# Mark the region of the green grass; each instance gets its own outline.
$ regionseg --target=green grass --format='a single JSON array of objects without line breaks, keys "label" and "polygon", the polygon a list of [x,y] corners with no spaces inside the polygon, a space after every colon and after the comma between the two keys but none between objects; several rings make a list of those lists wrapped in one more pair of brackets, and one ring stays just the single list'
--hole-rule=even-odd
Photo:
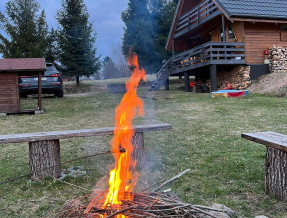
[{"label": "green grass", "polygon": [[[170,91],[147,92],[147,87],[140,88],[139,93],[145,103],[145,117],[136,118],[134,124],[159,123],[163,122],[172,124],[173,131],[150,132],[145,134],[145,146],[147,166],[141,173],[139,181],[139,188],[165,178],[170,177],[190,167],[190,172],[173,183],[169,186],[174,194],[187,202],[194,204],[210,205],[214,203],[221,203],[233,209],[238,217],[252,217],[263,214],[270,217],[282,217],[287,215],[287,203],[278,201],[264,194],[264,181],[265,147],[261,145],[242,139],[239,135],[244,132],[271,131],[287,134],[287,98],[278,98],[252,94],[246,97],[238,98],[221,98],[213,99],[207,94],[183,93],[183,83],[172,82]],[[80,165],[87,171],[87,175],[79,178],[67,178],[66,181],[84,188],[82,189],[70,186],[47,178],[42,183],[31,183],[25,178],[0,186],[0,217],[56,217],[58,210],[64,202],[76,196],[80,196],[90,191],[98,182],[98,186],[103,187],[107,185],[107,176],[114,159],[110,156],[102,156],[64,165],[63,168]],[[28,115],[0,117],[0,134],[7,134],[104,127],[113,126],[114,110],[121,100],[122,94],[110,94],[105,89],[107,83],[116,81],[90,82],[85,86],[94,86],[93,90],[98,90],[91,96],[83,97],[43,98],[43,104],[44,114],[32,116]],[[1,145],[0,162],[0,182],[28,173],[28,146],[26,142],[22,144],[13,144]],[[62,162],[103,151],[109,150],[109,143],[111,136],[96,137],[61,140],[61,158]],[[21,101],[23,107],[28,107],[37,104],[37,100],[28,98]]]}]

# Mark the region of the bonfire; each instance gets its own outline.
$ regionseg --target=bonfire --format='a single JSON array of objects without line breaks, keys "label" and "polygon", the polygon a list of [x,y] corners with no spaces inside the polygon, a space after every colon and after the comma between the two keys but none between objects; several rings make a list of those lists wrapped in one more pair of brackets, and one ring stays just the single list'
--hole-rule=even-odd
[{"label": "bonfire", "polygon": [[[188,169],[166,181],[161,181],[151,185],[143,190],[138,192],[134,192],[139,174],[136,170],[136,160],[133,156],[134,145],[132,145],[132,138],[134,134],[132,122],[137,115],[144,116],[143,106],[143,102],[137,95],[137,88],[140,81],[145,79],[146,71],[139,66],[137,57],[134,53],[128,60],[129,65],[133,72],[129,81],[126,82],[126,92],[123,97],[120,104],[116,107],[115,121],[114,136],[111,142],[111,153],[113,153],[115,161],[114,167],[109,174],[109,190],[96,190],[91,194],[81,197],[76,198],[65,203],[60,212],[60,217],[81,217],[106,218],[113,217],[117,218],[136,217],[197,217],[203,214],[212,217],[217,217],[207,211],[213,211],[222,212],[226,210],[220,209],[189,204],[181,202],[178,198],[169,196],[160,192],[163,187],[189,171]],[[152,191],[148,191],[154,188],[156,188]]]}]

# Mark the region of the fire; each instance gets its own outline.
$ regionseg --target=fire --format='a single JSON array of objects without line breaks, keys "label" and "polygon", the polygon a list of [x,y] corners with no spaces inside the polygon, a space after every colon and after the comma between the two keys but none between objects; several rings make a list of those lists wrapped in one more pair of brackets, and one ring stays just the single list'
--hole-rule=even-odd
[{"label": "fire", "polygon": [[[132,125],[132,121],[136,115],[142,116],[144,115],[143,106],[143,102],[137,95],[137,88],[140,80],[145,80],[146,73],[144,69],[139,67],[137,55],[133,54],[128,60],[128,64],[133,70],[130,80],[126,82],[126,92],[122,99],[120,104],[116,107],[115,121],[114,136],[111,142],[112,151],[114,155],[115,163],[114,169],[110,171],[109,186],[109,190],[104,203],[103,208],[110,207],[116,210],[123,200],[132,200],[133,197],[132,192],[137,180],[137,173],[135,172],[136,162],[132,157],[133,151],[133,146],[131,142],[134,133]],[[88,212],[93,205],[94,199],[84,213]],[[118,217],[124,217],[123,215]]]}]

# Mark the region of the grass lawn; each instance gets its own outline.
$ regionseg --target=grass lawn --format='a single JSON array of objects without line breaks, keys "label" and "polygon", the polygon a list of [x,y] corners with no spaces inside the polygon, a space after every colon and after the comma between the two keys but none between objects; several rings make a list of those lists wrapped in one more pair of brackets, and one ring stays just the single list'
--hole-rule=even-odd
[{"label": "grass lawn", "polygon": [[[173,131],[149,132],[145,134],[145,146],[147,165],[142,171],[138,186],[143,187],[156,181],[173,176],[190,167],[190,172],[171,184],[172,193],[185,201],[193,204],[210,205],[214,203],[221,203],[233,209],[238,217],[252,217],[263,214],[270,217],[282,217],[287,216],[287,203],[278,201],[266,195],[264,189],[265,147],[261,145],[242,139],[239,135],[244,132],[271,131],[287,134],[287,98],[280,98],[251,94],[247,97],[210,99],[209,94],[191,93],[184,93],[183,83],[172,82],[170,91],[147,92],[148,87],[139,87],[139,94],[145,103],[145,117],[136,119],[134,124],[159,123],[163,122],[172,124]],[[82,165],[88,174],[79,178],[66,178],[65,181],[80,187],[73,186],[51,179],[46,179],[40,183],[30,183],[27,177],[0,186],[0,217],[56,217],[59,209],[64,202],[74,197],[90,193],[95,185],[104,188],[107,184],[108,172],[113,163],[113,158],[108,155],[77,161],[61,167],[65,168]],[[87,86],[93,86],[95,91],[91,96],[55,98],[43,98],[43,104],[44,114],[32,116],[28,115],[0,117],[0,134],[26,133],[33,132],[92,128],[113,126],[113,120],[115,108],[120,102],[122,95],[106,92],[106,84],[111,81],[87,83]],[[28,173],[28,143],[1,145],[0,160],[0,182]],[[111,136],[68,139],[61,141],[61,158],[62,162],[108,150]],[[30,107],[37,104],[37,99],[31,98],[20,100],[24,108]]]}]

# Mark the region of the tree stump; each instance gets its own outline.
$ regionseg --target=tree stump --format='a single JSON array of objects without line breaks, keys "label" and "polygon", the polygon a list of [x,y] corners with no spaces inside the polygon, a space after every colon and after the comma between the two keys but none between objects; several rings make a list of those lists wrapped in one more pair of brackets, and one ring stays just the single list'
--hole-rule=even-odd
[{"label": "tree stump", "polygon": [[137,167],[142,168],[144,164],[144,136],[143,132],[136,132],[133,137],[132,140],[132,144],[134,145],[133,156],[133,160],[136,160],[137,162]]},{"label": "tree stump", "polygon": [[41,141],[29,142],[29,157],[30,173],[32,173],[31,178],[33,180],[38,181],[44,178],[45,177],[56,177],[56,178],[60,177],[61,173],[60,150],[60,144],[59,140],[48,140],[44,141]]},{"label": "tree stump", "polygon": [[282,151],[274,148],[267,147],[266,160],[265,181],[265,189],[266,193],[271,195],[275,197],[280,200],[287,201],[287,152]]}]

